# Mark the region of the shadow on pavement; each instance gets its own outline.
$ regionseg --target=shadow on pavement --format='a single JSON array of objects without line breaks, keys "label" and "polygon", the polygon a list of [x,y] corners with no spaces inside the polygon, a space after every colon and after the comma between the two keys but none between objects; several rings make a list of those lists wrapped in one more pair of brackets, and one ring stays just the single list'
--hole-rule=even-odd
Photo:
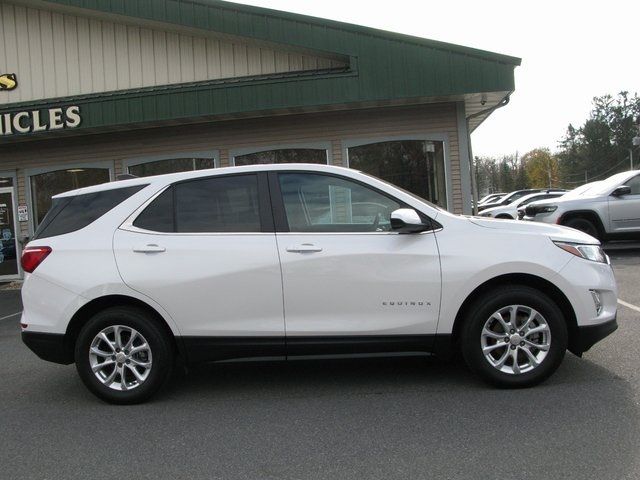
[{"label": "shadow on pavement", "polygon": [[[458,363],[446,363],[420,358],[399,358],[204,365],[191,370],[188,375],[177,374],[154,401],[141,406],[117,407],[104,404],[85,391],[72,366],[57,366],[40,361],[20,343],[18,326],[0,322],[0,436],[4,446],[0,451],[0,463],[7,478],[45,478],[54,471],[59,478],[85,478],[97,470],[107,478],[125,472],[147,478],[328,478],[332,479],[447,478],[463,479],[588,478],[635,479],[633,468],[640,439],[637,400],[629,383],[608,368],[568,354],[559,371],[543,385],[526,390],[500,390],[485,386]],[[21,451],[24,446],[37,453],[38,462],[25,462]]]}]

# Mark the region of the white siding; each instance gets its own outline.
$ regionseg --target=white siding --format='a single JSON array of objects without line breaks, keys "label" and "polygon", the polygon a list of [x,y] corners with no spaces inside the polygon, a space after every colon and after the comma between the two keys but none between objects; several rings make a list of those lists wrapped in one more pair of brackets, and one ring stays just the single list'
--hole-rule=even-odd
[{"label": "white siding", "polygon": [[17,73],[19,87],[12,92],[0,92],[0,105],[11,103],[135,88],[236,77],[271,74],[340,66],[335,60],[285,51],[277,51],[257,45],[230,41],[217,38],[177,33],[58,13],[0,2],[0,73]]}]

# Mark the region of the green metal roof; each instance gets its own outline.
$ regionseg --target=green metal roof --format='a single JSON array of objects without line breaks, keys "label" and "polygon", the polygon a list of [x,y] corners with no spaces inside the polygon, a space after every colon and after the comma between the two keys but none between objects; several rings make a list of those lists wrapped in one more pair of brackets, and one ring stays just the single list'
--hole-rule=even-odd
[{"label": "green metal roof", "polygon": [[369,104],[415,99],[460,97],[465,94],[489,92],[512,92],[514,88],[514,68],[520,64],[520,59],[485,51],[323,19],[215,0],[50,0],[37,5],[69,9],[77,13],[124,16],[141,21],[171,24],[308,50],[340,55],[349,59],[349,68],[335,71],[302,72],[264,77],[237,78],[227,81],[211,81],[104,93],[10,105],[0,109],[0,114],[25,109],[43,109],[53,104],[76,104],[81,107],[83,120],[78,130],[153,124],[169,121],[244,115],[288,109],[321,109],[332,105]]}]

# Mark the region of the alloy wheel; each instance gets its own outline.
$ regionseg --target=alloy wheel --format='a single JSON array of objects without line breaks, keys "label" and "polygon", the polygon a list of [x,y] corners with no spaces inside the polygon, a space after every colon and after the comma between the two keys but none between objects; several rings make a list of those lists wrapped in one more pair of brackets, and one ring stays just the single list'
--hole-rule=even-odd
[{"label": "alloy wheel", "polygon": [[90,345],[89,354],[90,367],[97,379],[104,385],[116,391],[127,391],[135,389],[144,383],[149,376],[152,366],[152,353],[149,344],[142,334],[131,327],[120,325],[114,325],[103,329],[96,335]]},{"label": "alloy wheel", "polygon": [[545,318],[537,311],[530,307],[522,305],[511,305],[502,308],[493,313],[485,323],[481,335],[481,346],[484,357],[491,366],[500,371],[508,374],[517,375],[530,372],[540,366],[548,354],[551,344],[551,330]]}]

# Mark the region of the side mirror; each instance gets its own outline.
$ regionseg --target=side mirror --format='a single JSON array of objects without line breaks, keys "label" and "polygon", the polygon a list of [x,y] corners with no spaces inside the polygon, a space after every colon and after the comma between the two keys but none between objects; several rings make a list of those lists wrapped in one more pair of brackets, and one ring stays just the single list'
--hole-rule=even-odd
[{"label": "side mirror", "polygon": [[617,197],[623,196],[632,194],[631,193],[631,187],[624,185],[616,188],[611,194],[612,196]]},{"label": "side mirror", "polygon": [[431,226],[424,223],[416,211],[412,209],[399,209],[392,212],[390,221],[391,221],[392,230],[402,233],[419,233],[425,231],[430,230]]}]

